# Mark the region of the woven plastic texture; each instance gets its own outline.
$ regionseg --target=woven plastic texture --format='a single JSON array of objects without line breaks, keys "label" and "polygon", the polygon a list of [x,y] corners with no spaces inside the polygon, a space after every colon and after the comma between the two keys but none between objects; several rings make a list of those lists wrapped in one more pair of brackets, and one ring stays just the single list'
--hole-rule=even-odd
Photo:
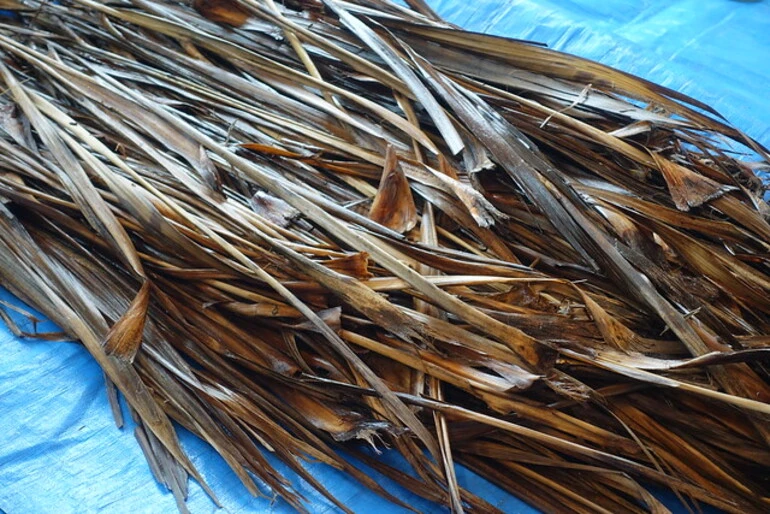
[{"label": "woven plastic texture", "polygon": [[[683,92],[713,106],[733,124],[769,147],[770,141],[770,3],[721,0],[554,0],[526,1],[482,0],[435,0],[429,3],[446,19],[467,29],[533,40],[625,70]],[[156,513],[176,512],[173,497],[154,482],[129,426],[120,431],[114,427],[99,368],[79,344],[21,340],[0,325],[0,514]],[[182,433],[183,443],[222,502],[227,513],[291,512],[290,508],[278,499],[250,497],[219,457],[207,446],[188,433]],[[356,512],[401,513],[401,509],[391,506],[350,479],[317,463],[308,465],[330,491]],[[533,509],[464,469],[458,474],[461,484],[509,513],[535,513]],[[216,507],[197,485],[191,484],[189,506],[194,514],[217,512]],[[313,513],[335,512],[334,507],[305,484],[295,480],[299,490],[309,497]],[[422,512],[441,512],[403,490],[399,495]],[[24,330],[32,330],[31,321],[12,313]],[[0,299],[20,305],[9,293],[0,290]],[[38,331],[57,330],[49,323],[36,326]],[[397,463],[398,459],[387,451],[383,457]],[[669,497],[666,502],[676,511],[676,502]]]}]

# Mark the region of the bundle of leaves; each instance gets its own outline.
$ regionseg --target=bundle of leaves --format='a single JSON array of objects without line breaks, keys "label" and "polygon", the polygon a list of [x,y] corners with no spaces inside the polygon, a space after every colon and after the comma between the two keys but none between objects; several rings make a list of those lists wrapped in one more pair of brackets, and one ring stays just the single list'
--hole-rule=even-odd
[{"label": "bundle of leaves", "polygon": [[[534,44],[463,31],[442,21],[420,0],[406,8],[386,0],[198,0],[193,6],[169,0],[67,1],[1,0],[15,16],[0,25],[0,276],[1,284],[46,315],[85,346],[102,367],[119,425],[118,392],[124,396],[138,424],[137,438],[157,479],[169,486],[183,512],[188,475],[207,486],[177,441],[176,422],[211,444],[254,495],[266,486],[300,511],[310,506],[263,457],[270,451],[321,492],[329,493],[301,464],[308,457],[344,471],[394,503],[400,500],[340,455],[343,449],[408,489],[455,511],[493,512],[496,508],[458,486],[454,469],[457,461],[543,510],[577,512],[666,512],[646,488],[650,484],[671,488],[686,505],[710,504],[730,512],[766,512],[770,507],[770,377],[766,365],[770,343],[770,227],[762,187],[753,170],[767,163],[768,152],[698,101],[613,69]],[[403,454],[411,472],[402,472],[358,450],[362,444],[386,445]]]}]

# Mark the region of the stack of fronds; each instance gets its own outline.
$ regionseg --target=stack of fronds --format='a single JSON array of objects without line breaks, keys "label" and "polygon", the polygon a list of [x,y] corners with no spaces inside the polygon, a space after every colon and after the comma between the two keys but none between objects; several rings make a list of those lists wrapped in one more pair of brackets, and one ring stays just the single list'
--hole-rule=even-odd
[{"label": "stack of fronds", "polygon": [[[769,158],[766,150],[693,99],[604,66],[533,44],[462,31],[441,21],[419,0],[408,9],[386,0],[286,0],[201,0],[193,6],[166,0],[3,1],[14,14],[0,26],[0,275],[3,285],[51,318],[71,337],[80,340],[103,368],[117,416],[116,389],[125,397],[138,423],[137,437],[158,480],[173,490],[182,511],[188,476],[204,482],[176,440],[174,421],[211,443],[254,495],[263,483],[299,510],[309,505],[263,457],[270,451],[322,492],[325,488],[301,466],[308,457],[345,471],[389,500],[400,501],[339,455],[343,447],[415,493],[453,509],[492,512],[494,507],[458,486],[453,466],[460,462],[536,506],[551,512],[666,512],[645,485],[664,485],[695,510],[701,502],[732,512],[767,512],[770,507],[770,375],[766,366],[770,339],[770,229],[761,184],[752,170]],[[412,473],[402,473],[355,450],[362,440],[393,447],[406,458]],[[735,159],[735,150],[752,154],[756,163]]]}]

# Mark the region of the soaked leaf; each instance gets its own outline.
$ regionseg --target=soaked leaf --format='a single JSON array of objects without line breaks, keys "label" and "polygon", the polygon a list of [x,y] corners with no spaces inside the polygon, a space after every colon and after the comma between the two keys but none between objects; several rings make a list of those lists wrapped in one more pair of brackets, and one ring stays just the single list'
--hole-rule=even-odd
[{"label": "soaked leaf", "polygon": [[238,27],[244,25],[250,16],[249,12],[241,6],[234,0],[194,0],[193,7],[202,15],[206,18],[212,21]]}]

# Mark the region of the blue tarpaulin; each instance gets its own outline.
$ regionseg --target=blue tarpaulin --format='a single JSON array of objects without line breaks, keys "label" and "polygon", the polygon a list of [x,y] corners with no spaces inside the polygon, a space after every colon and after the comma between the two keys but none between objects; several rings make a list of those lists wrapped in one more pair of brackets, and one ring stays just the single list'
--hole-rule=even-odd
[{"label": "blue tarpaulin", "polygon": [[[683,92],[713,106],[734,125],[770,147],[770,4],[766,1],[692,0],[544,0],[536,1],[472,0],[440,0],[429,2],[444,18],[466,29],[544,42],[553,48],[591,58]],[[74,343],[44,342],[17,338],[0,326],[0,514],[91,513],[163,513],[176,511],[173,497],[156,484],[129,427],[116,430],[107,402],[101,371],[82,346]],[[278,500],[250,497],[219,457],[196,438],[186,433],[181,437],[193,460],[218,495],[225,511],[235,513],[290,512],[290,507]],[[357,512],[401,512],[347,477],[321,465],[310,463],[309,467],[334,494]],[[461,484],[510,513],[535,511],[471,473],[461,469],[459,476]],[[218,511],[198,486],[191,484],[189,507],[196,514]],[[307,485],[294,481],[313,503],[313,513],[333,512],[335,508]],[[423,512],[441,512],[404,491],[401,496]],[[12,313],[23,330],[33,330],[31,320]],[[20,305],[12,296],[3,291],[0,299]],[[49,323],[36,326],[37,331],[57,330]],[[384,458],[397,460],[386,451]]]}]

